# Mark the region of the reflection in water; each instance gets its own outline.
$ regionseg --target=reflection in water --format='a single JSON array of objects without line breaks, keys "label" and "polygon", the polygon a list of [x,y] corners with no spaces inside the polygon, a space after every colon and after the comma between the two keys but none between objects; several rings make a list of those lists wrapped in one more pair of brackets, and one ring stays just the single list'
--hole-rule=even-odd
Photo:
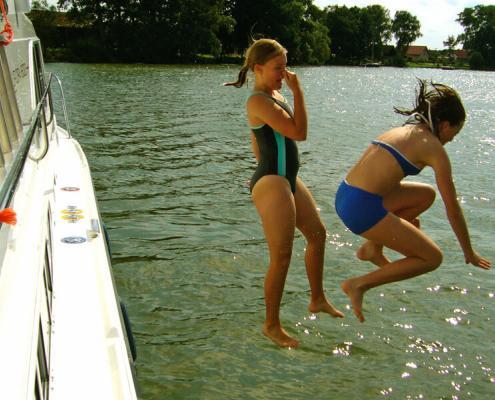
[{"label": "reflection in water", "polygon": [[[372,266],[356,260],[354,254],[361,240],[344,229],[333,211],[333,198],[341,178],[372,138],[384,130],[402,122],[391,107],[411,105],[417,76],[437,80],[457,88],[463,97],[469,116],[463,132],[446,148],[451,155],[456,183],[476,246],[487,258],[495,259],[493,249],[495,118],[495,82],[492,73],[411,69],[295,68],[304,84],[310,120],[310,138],[300,146],[302,164],[300,174],[313,193],[328,229],[325,284],[330,300],[346,312],[345,320],[336,320],[324,315],[307,314],[309,290],[304,268],[304,241],[297,235],[280,317],[291,333],[303,341],[296,351],[277,350],[260,332],[264,312],[263,283],[268,255],[263,234],[249,194],[248,183],[255,166],[243,110],[248,91],[221,87],[236,74],[237,67],[50,64],[49,69],[57,73],[64,83],[73,133],[81,141],[90,162],[102,216],[107,225],[112,242],[113,262],[118,289],[128,308],[138,345],[138,377],[145,399],[181,398],[202,399],[373,399],[385,398],[428,399],[486,398],[494,392],[493,312],[495,291],[492,274],[466,266],[439,199],[423,217],[422,226],[445,251],[443,267],[431,274],[369,292],[365,306],[367,321],[359,325],[338,285],[345,278],[371,270]],[[417,179],[434,183],[432,171],[426,171]]]}]

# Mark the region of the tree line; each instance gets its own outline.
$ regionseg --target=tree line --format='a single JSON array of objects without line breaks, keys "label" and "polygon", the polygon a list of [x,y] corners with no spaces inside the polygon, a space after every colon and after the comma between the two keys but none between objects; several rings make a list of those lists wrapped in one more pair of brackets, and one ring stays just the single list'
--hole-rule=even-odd
[{"label": "tree line", "polygon": [[[389,10],[382,6],[352,7],[331,5],[321,9],[313,4],[313,0],[170,0],[166,1],[146,0],[59,0],[57,8],[48,6],[46,0],[34,0],[31,18],[45,47],[62,49],[67,58],[77,61],[171,63],[196,61],[200,55],[207,55],[215,62],[224,61],[233,55],[241,56],[252,40],[261,37],[270,37],[279,40],[288,50],[291,64],[331,64],[353,65],[367,61],[382,61],[386,59],[394,65],[403,65],[405,52],[408,46],[421,36],[421,22],[408,11],[398,11],[391,18]],[[495,6],[478,5],[460,12],[457,20],[464,28],[464,33],[458,37],[448,36],[444,45],[452,47],[462,44],[464,48],[470,50],[478,68],[495,66]],[[395,39],[396,46],[387,45]]]}]

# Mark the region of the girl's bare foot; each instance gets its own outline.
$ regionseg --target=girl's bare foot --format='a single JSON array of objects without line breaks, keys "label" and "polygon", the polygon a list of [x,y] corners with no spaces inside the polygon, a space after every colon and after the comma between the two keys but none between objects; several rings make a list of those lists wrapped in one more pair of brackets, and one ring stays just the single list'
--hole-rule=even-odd
[{"label": "girl's bare foot", "polygon": [[382,267],[390,262],[390,260],[386,258],[383,254],[383,248],[380,246],[368,240],[357,250],[356,254],[359,259],[363,261],[368,261],[380,267]]},{"label": "girl's bare foot", "polygon": [[280,326],[274,326],[270,327],[265,323],[263,327],[262,333],[266,336],[279,346],[282,347],[287,347],[294,348],[298,347],[299,343],[300,342],[288,335],[288,333]]},{"label": "girl's bare foot", "polygon": [[334,317],[344,318],[344,314],[333,306],[333,305],[324,298],[322,300],[312,301],[308,307],[308,311],[312,313],[316,313],[323,312],[327,313]]},{"label": "girl's bare foot", "polygon": [[356,279],[351,278],[341,283],[341,287],[346,294],[349,298],[355,314],[360,322],[364,322],[364,317],[362,313],[362,306],[364,291],[358,288],[356,283]]}]

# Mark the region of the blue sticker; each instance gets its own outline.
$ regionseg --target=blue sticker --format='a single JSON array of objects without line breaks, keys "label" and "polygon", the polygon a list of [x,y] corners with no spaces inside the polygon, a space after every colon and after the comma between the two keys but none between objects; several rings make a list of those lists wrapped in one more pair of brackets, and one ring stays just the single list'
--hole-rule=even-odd
[{"label": "blue sticker", "polygon": [[86,238],[78,236],[70,236],[68,237],[63,238],[60,240],[64,243],[71,244],[80,244],[86,242]]}]

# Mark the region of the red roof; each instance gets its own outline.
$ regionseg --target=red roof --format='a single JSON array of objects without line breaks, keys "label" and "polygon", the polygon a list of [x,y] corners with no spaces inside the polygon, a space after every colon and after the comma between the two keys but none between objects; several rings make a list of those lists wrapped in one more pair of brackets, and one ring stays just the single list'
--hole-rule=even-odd
[{"label": "red roof", "polygon": [[406,53],[407,56],[418,56],[426,54],[428,51],[427,46],[418,46],[412,45],[414,46],[409,46]]},{"label": "red roof", "polygon": [[454,56],[455,54],[456,58],[466,60],[469,58],[469,55],[467,51],[465,50],[454,50]]}]

